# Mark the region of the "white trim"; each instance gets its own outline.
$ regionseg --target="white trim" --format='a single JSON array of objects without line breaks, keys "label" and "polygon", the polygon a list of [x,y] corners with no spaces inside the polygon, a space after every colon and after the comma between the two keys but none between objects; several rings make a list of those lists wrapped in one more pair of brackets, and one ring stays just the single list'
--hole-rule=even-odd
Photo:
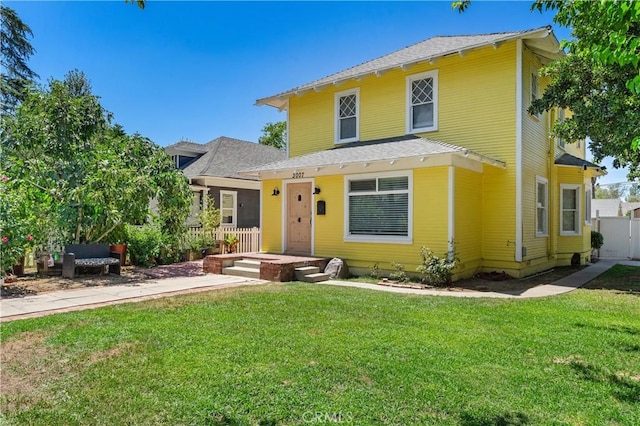
[{"label": "white trim", "polygon": [[453,257],[455,234],[455,167],[454,166],[449,166],[448,169],[448,244],[449,260],[453,260]]},{"label": "white trim", "polygon": [[285,140],[286,146],[286,158],[289,159],[290,157],[290,115],[289,100],[287,97],[286,104],[286,142]]},{"label": "white trim", "polygon": [[592,189],[590,185],[585,184],[584,199],[584,208],[583,217],[585,225],[592,225],[591,215],[592,205]]},{"label": "white trim", "polygon": [[[413,244],[413,170],[398,171],[379,173],[372,173],[343,175],[344,191],[343,241],[347,242],[385,243],[392,244]],[[349,235],[349,183],[351,180],[364,179],[373,179],[389,177],[397,177],[399,176],[408,176],[408,219],[407,228],[408,234],[406,237],[402,236],[388,236],[366,235]]]},{"label": "white trim", "polygon": [[282,196],[282,253],[286,252],[287,248],[286,244],[287,240],[287,218],[288,212],[287,208],[288,190],[288,184],[299,183],[311,183],[309,193],[311,201],[310,209],[311,217],[311,230],[310,253],[312,257],[315,253],[315,210],[313,194],[313,190],[315,186],[315,179],[311,178],[307,178],[303,179],[283,179],[281,182],[282,187],[280,196]]},{"label": "white trim", "polygon": [[[560,194],[559,201],[560,219],[559,230],[561,236],[578,236],[582,235],[582,223],[584,222],[582,208],[581,210],[582,202],[582,193],[581,189],[582,185],[578,184],[560,184]],[[576,221],[575,225],[577,229],[574,231],[563,231],[563,190],[566,189],[574,190],[576,194]]]},{"label": "white trim", "polygon": [[262,247],[264,239],[263,236],[264,223],[263,216],[263,207],[264,203],[263,196],[264,192],[263,190],[264,182],[260,181],[259,198],[260,203],[259,206],[259,213],[260,235],[259,243],[260,243],[259,251],[262,251]]},{"label": "white trim", "polygon": [[[416,74],[408,75],[405,81],[405,97],[406,95],[405,104],[406,130],[407,134],[431,132],[432,131],[438,131],[438,69]],[[427,78],[433,78],[433,126],[414,129],[412,125],[412,117],[411,113],[413,104],[412,103],[412,82],[416,80],[424,79]]]},{"label": "white trim", "polygon": [[[535,200],[535,221],[534,219],[535,227],[535,237],[549,237],[549,182],[547,178],[536,175]],[[545,185],[545,202],[544,206],[545,212],[545,232],[538,232],[538,184],[541,183]]]},{"label": "white trim", "polygon": [[[532,63],[530,64],[529,85],[529,106],[531,106],[534,99],[540,99],[540,81],[538,68]],[[537,113],[528,115],[532,118],[538,120],[541,118],[541,114]],[[535,75],[536,87],[536,92],[534,98],[534,93],[532,89],[533,87],[534,77]]]},{"label": "white trim", "polygon": [[[360,91],[358,87],[343,91],[334,93],[334,143],[339,144],[358,141],[359,139],[359,132],[360,128],[359,124],[360,118]],[[356,125],[356,133],[355,137],[344,139],[340,139],[340,134],[339,101],[341,97],[349,96],[355,94],[356,96],[356,109],[355,113]]]},{"label": "white trim", "polygon": [[520,38],[516,40],[516,185],[515,238],[515,262],[522,262],[523,232],[522,227],[523,221],[522,198],[522,182],[523,172],[522,168],[523,154],[522,150],[523,136],[522,116],[523,112],[522,97],[523,93],[523,76],[522,72],[523,52],[523,42]]},{"label": "white trim", "polygon": [[193,181],[208,187],[223,187],[235,189],[244,189],[259,190],[260,186],[258,180],[243,179],[231,178],[217,177],[207,176],[199,176],[191,179]]},{"label": "white trim", "polygon": [[[237,191],[220,190],[219,194],[220,198],[220,203],[219,210],[220,208],[221,221],[220,226],[223,227],[233,227],[233,228],[237,227],[238,220],[237,197]],[[233,222],[229,223],[222,223],[223,212],[223,196],[226,195],[233,195]],[[225,210],[230,208],[224,208]]]}]

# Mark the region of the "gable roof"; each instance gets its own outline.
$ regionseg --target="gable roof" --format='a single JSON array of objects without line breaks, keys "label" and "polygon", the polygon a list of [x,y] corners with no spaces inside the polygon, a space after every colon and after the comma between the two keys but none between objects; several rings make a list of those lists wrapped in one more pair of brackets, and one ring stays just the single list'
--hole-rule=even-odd
[{"label": "gable roof", "polygon": [[318,90],[322,87],[338,83],[345,80],[361,78],[366,75],[380,73],[387,70],[400,67],[404,69],[409,66],[417,63],[429,61],[447,55],[461,53],[474,49],[491,45],[497,48],[503,42],[520,38],[528,40],[528,44],[533,52],[550,60],[555,59],[563,55],[558,42],[549,26],[520,31],[472,35],[440,36],[433,37],[377,58],[278,94],[257,100],[255,105],[268,105],[283,109],[286,105],[286,97],[313,89]]},{"label": "gable roof", "polygon": [[269,171],[273,172],[311,167],[321,167],[371,162],[391,161],[406,158],[424,157],[452,153],[471,155],[496,165],[504,167],[504,162],[477,154],[464,148],[442,142],[419,137],[414,135],[405,135],[397,137],[367,141],[348,143],[326,150],[307,154],[249,169],[242,170],[242,173],[253,174]]},{"label": "gable roof", "polygon": [[192,144],[203,150],[204,154],[186,167],[183,171],[186,176],[191,179],[205,176],[256,180],[253,176],[239,175],[237,171],[280,160],[286,158],[286,153],[276,148],[252,142],[221,136],[205,144]]}]

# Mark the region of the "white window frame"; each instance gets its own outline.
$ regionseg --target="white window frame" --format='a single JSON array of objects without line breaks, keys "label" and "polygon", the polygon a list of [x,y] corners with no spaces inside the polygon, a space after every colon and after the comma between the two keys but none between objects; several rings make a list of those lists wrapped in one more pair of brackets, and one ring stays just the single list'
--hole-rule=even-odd
[{"label": "white window frame", "polygon": [[[335,109],[334,112],[335,144],[339,144],[351,142],[359,141],[360,103],[360,99],[359,88],[355,88],[335,93],[334,98]],[[355,110],[356,128],[355,137],[340,139],[340,98],[355,94],[356,98],[356,112]]]},{"label": "white window frame", "polygon": [[[581,235],[582,228],[581,225],[583,221],[582,216],[581,208],[582,202],[581,195],[583,191],[580,184],[560,184],[560,201],[559,205],[560,209],[560,226],[559,228],[561,236],[576,236]],[[571,230],[569,231],[563,230],[563,222],[564,202],[563,197],[565,189],[569,189],[575,191],[576,197],[576,216],[575,225],[577,229]]]},{"label": "white window frame", "polygon": [[[221,219],[220,226],[222,227],[237,228],[237,191],[220,190],[220,213]],[[233,220],[232,223],[223,223],[222,219],[224,216],[223,212],[230,208],[223,208],[223,199],[224,195],[233,195],[233,201],[232,216]]]},{"label": "white window frame", "polygon": [[[533,101],[540,98],[540,81],[538,71],[538,69],[532,65],[530,75],[530,106],[533,105]],[[540,114],[535,113],[530,116],[538,119],[540,118]]]},{"label": "white window frame", "polygon": [[[536,182],[535,195],[536,200],[535,221],[535,233],[536,237],[548,237],[549,233],[549,190],[548,179],[540,176],[536,176]],[[538,212],[541,208],[544,212],[544,231],[539,231],[538,216]],[[544,185],[545,192],[544,196],[546,198],[542,201],[538,199],[539,189],[539,185]]]},{"label": "white window frame", "polygon": [[[411,244],[413,241],[412,237],[413,233],[413,170],[403,171],[347,175],[344,176],[344,242],[351,242],[386,243],[393,244]],[[407,236],[392,236],[370,235],[353,235],[349,233],[349,201],[350,189],[349,185],[351,180],[359,180],[374,179],[390,177],[406,177],[408,178],[408,189],[401,192],[408,192],[408,211]],[[380,192],[376,191],[371,193],[363,192],[358,192],[358,195],[366,195]],[[395,193],[402,191],[392,191]]]},{"label": "white window frame", "polygon": [[[406,130],[407,134],[429,132],[438,130],[438,69],[417,74],[410,75],[406,77]],[[425,78],[433,78],[433,125],[429,127],[413,128],[412,109],[413,105],[412,100],[412,83],[417,80],[427,79]]]},{"label": "white window frame", "polygon": [[587,225],[592,225],[591,216],[592,193],[592,188],[588,185],[585,184],[585,190],[584,194],[585,198],[584,203],[584,224]]}]

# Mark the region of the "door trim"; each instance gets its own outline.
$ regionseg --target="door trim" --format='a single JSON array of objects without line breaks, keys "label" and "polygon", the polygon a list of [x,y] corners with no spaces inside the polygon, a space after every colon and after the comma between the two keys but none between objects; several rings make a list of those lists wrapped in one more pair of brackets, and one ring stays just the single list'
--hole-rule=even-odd
[{"label": "door trim", "polygon": [[287,226],[288,208],[287,204],[288,194],[288,185],[296,183],[311,183],[309,195],[311,200],[311,230],[310,253],[311,257],[315,255],[315,200],[313,197],[313,189],[315,186],[315,178],[305,178],[303,179],[282,179],[282,195],[281,193],[282,200],[282,228],[281,245],[283,253],[287,251]]}]

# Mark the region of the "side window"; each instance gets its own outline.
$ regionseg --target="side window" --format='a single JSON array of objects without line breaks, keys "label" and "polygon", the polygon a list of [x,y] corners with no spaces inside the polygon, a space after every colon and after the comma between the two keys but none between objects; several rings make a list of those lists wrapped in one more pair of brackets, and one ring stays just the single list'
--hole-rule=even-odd
[{"label": "side window", "polygon": [[538,176],[536,179],[536,236],[548,236],[548,179]]},{"label": "side window", "polygon": [[561,187],[560,214],[561,221],[560,234],[563,235],[579,235],[581,222],[580,219],[580,185],[574,185],[562,184]]},{"label": "side window", "polygon": [[237,227],[237,192],[233,191],[220,191],[220,198],[221,226],[232,227]]}]

